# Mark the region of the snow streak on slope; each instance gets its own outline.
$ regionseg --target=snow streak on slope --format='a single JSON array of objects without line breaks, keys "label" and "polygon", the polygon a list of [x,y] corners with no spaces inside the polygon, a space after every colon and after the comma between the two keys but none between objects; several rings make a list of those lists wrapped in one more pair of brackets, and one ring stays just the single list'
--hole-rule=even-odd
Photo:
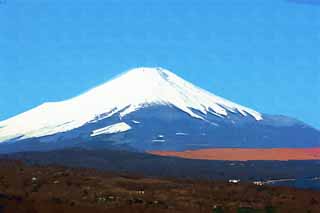
[{"label": "snow streak on slope", "polygon": [[0,141],[4,141],[15,138],[20,137],[20,139],[50,135],[61,132],[65,132],[81,126],[89,122],[96,122],[101,119],[107,118],[119,112],[122,117],[141,108],[151,105],[168,105],[176,107],[191,116],[198,119],[204,119],[201,115],[193,113],[192,109],[197,110],[205,114],[210,113],[222,117],[228,115],[228,112],[240,113],[244,116],[251,116],[258,120],[262,119],[261,114],[251,109],[239,105],[212,94],[195,86],[172,73],[167,70],[160,68],[138,68],[129,71],[122,75],[77,97],[65,101],[52,103],[47,103],[7,120],[0,122]]},{"label": "snow streak on slope", "polygon": [[131,127],[127,124],[123,122],[115,124],[99,129],[95,130],[94,130],[92,134],[90,136],[94,137],[95,136],[103,134],[111,134],[116,133],[125,132],[131,129]]}]

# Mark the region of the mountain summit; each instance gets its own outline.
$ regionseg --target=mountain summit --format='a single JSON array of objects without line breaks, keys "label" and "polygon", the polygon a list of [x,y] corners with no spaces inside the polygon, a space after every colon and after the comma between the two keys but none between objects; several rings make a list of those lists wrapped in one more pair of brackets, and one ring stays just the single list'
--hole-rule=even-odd
[{"label": "mountain summit", "polygon": [[79,142],[97,141],[115,145],[124,144],[133,148],[141,150],[152,149],[156,146],[161,149],[184,149],[202,146],[216,147],[233,146],[282,146],[283,141],[279,140],[288,134],[280,132],[286,128],[297,128],[302,131],[312,130],[311,139],[307,146],[320,143],[319,138],[313,129],[297,121],[286,117],[265,115],[212,94],[186,81],[169,71],[161,68],[135,68],[81,95],[65,101],[59,102],[45,103],[31,110],[4,121],[0,122],[0,142],[18,142],[39,143],[48,142],[64,144],[75,144]]}]

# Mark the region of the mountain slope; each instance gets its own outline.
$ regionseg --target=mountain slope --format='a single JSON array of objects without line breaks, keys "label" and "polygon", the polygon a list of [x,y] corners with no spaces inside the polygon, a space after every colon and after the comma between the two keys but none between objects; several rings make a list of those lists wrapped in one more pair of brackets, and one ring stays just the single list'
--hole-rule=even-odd
[{"label": "mountain slope", "polygon": [[26,112],[4,121],[0,122],[0,141],[3,142],[0,147],[0,152],[46,149],[55,149],[60,147],[86,145],[93,144],[101,146],[123,147],[135,150],[184,150],[217,147],[244,147],[249,148],[270,147],[315,147],[320,146],[320,132],[296,120],[283,116],[273,116],[260,113],[212,94],[193,85],[167,70],[160,68],[138,68],[129,71],[112,80],[81,95],[65,101],[52,103],[46,103]]}]

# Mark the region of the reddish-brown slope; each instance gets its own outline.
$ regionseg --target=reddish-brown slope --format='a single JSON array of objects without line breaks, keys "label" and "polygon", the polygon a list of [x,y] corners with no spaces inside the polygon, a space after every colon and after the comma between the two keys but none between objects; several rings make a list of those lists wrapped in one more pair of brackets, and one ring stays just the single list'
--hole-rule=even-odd
[{"label": "reddish-brown slope", "polygon": [[259,160],[320,160],[320,148],[282,148],[260,149],[254,149],[232,148],[214,148],[212,149],[205,149],[185,151],[180,152],[168,151],[150,151],[149,153],[162,156],[173,156],[192,159],[219,160],[232,160],[236,161]]}]

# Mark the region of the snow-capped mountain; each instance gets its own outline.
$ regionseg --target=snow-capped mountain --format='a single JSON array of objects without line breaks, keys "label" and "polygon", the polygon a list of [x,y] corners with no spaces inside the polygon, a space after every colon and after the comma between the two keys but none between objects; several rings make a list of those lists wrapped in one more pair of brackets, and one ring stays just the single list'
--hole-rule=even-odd
[{"label": "snow-capped mountain", "polygon": [[[115,145],[124,144],[135,149],[144,150],[157,148],[158,149],[185,149],[197,147],[227,147],[244,146],[248,147],[265,146],[282,146],[283,140],[288,136],[287,129],[298,128],[299,136],[291,140],[292,146],[302,146],[296,141],[302,134],[304,139],[309,139],[304,142],[306,146],[320,145],[319,132],[297,121],[284,117],[264,115],[249,108],[234,103],[195,86],[167,70],[160,68],[138,68],[129,71],[77,97],[64,101],[59,102],[45,103],[31,110],[4,121],[0,122],[0,143],[7,145],[35,142],[50,145],[59,143],[66,144],[89,143],[93,141],[102,141],[106,143]],[[305,134],[306,130],[312,133]]]},{"label": "snow-capped mountain", "polygon": [[6,140],[19,137],[20,140],[32,137],[39,137],[67,131],[81,126],[89,122],[96,122],[101,119],[109,117],[116,113],[121,111],[120,117],[123,117],[146,106],[155,105],[170,105],[175,107],[186,113],[190,116],[199,119],[205,119],[201,115],[194,113],[192,109],[197,110],[204,114],[210,113],[221,117],[226,116],[231,112],[238,112],[245,116],[253,116],[257,121],[262,119],[261,114],[253,110],[239,105],[209,93],[192,85],[169,71],[159,68],[137,68],[129,71],[117,78],[112,80],[81,95],[66,101],[51,103],[46,103],[34,109],[0,123],[0,140]]}]

